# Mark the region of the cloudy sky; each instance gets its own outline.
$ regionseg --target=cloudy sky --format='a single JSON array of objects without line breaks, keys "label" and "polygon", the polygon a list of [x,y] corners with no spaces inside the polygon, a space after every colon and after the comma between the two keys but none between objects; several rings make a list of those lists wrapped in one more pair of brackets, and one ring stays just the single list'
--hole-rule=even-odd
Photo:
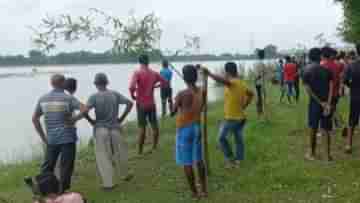
[{"label": "cloudy sky", "polygon": [[[89,8],[98,8],[111,14],[125,17],[132,9],[138,15],[154,12],[161,18],[161,24],[164,34],[161,43],[162,49],[178,49],[184,47],[184,34],[195,34],[200,36],[202,41],[202,52],[216,53],[225,52],[236,52],[245,53],[250,51],[252,38],[254,42],[254,47],[262,47],[270,43],[276,44],[283,49],[294,47],[298,42],[310,46],[315,43],[313,37],[320,33],[324,33],[333,42],[339,43],[340,39],[336,38],[336,27],[341,20],[342,12],[339,5],[334,5],[332,0],[223,0],[219,1],[209,0],[100,0],[0,0],[0,42],[1,46],[0,55],[11,54],[25,54],[33,47],[30,41],[31,31],[26,27],[37,25],[46,14],[53,15],[66,13],[73,15],[85,14]],[[100,41],[92,43],[82,42],[74,44],[61,44],[56,51],[70,51],[84,49],[95,51],[102,51],[112,46],[106,41]]]}]

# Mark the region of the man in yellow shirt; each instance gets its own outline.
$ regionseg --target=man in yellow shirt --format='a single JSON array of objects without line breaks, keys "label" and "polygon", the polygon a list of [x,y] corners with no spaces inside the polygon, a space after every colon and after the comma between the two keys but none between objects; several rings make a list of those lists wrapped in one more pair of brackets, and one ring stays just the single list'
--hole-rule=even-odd
[{"label": "man in yellow shirt", "polygon": [[[220,135],[219,140],[221,148],[224,153],[226,162],[230,167],[234,164],[239,164],[244,158],[244,152],[243,131],[246,121],[246,117],[245,110],[251,102],[255,94],[249,89],[244,81],[240,79],[238,73],[236,64],[232,62],[225,63],[225,77],[213,74],[209,70],[205,69],[204,72],[210,77],[216,81],[220,83],[224,84],[225,88],[224,95],[224,121],[220,130]],[[232,148],[229,143],[227,138],[230,132],[234,134],[235,138],[236,148],[236,152],[235,156],[233,155]]]}]

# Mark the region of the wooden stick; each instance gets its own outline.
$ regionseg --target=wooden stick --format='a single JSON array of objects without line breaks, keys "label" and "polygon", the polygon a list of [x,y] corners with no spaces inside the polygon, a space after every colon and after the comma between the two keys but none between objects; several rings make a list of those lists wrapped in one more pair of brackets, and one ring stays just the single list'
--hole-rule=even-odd
[{"label": "wooden stick", "polygon": [[203,135],[204,153],[204,159],[206,170],[206,176],[208,176],[210,172],[209,150],[208,145],[208,125],[207,127],[208,119],[208,97],[207,93],[208,89],[208,77],[207,75],[203,75],[203,86],[204,92],[203,90],[204,95],[203,96],[205,104],[204,103],[203,118]]}]

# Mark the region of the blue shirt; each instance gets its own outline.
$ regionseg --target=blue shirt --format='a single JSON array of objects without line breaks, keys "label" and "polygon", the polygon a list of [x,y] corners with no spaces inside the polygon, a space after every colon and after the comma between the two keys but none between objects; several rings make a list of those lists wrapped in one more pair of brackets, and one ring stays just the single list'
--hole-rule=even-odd
[{"label": "blue shirt", "polygon": [[172,79],[173,74],[171,70],[168,68],[162,68],[161,72],[160,70],[160,75],[166,80],[170,83]]},{"label": "blue shirt", "polygon": [[64,90],[56,89],[41,97],[37,104],[35,111],[38,115],[43,115],[46,127],[46,131],[48,142],[48,144],[53,145],[73,143],[77,142],[77,135],[75,126],[69,126],[65,124],[66,120],[70,118],[75,110],[80,110],[80,102],[74,97],[65,93]]}]

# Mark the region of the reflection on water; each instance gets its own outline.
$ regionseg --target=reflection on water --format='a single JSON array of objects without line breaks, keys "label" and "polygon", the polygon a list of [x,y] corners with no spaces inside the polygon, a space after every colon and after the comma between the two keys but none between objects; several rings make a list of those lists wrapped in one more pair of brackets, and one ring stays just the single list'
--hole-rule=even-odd
[{"label": "reflection on water", "polygon": [[[96,73],[103,72],[109,76],[110,84],[109,88],[117,90],[126,96],[130,98],[128,87],[132,73],[138,68],[133,64],[123,64],[121,65],[97,65],[57,67],[45,67],[39,68],[34,72],[32,67],[24,68],[0,68],[0,85],[2,88],[2,97],[0,101],[1,123],[0,128],[2,139],[0,143],[0,160],[7,161],[28,159],[41,152],[40,140],[32,126],[31,117],[36,103],[39,98],[50,90],[49,79],[51,74],[58,73],[63,73],[68,77],[75,77],[78,81],[78,91],[75,96],[85,103],[88,97],[96,91],[93,83],[93,79]],[[86,142],[92,135],[92,130],[88,124],[84,121],[80,121],[77,125],[78,129],[78,134],[82,141]],[[175,94],[186,86],[181,79],[175,73],[172,85]],[[218,98],[222,98],[222,88],[212,88],[209,92],[209,101],[213,101]],[[225,62],[209,62],[203,64],[213,70],[223,67]],[[156,94],[157,106],[160,110],[160,94],[157,89]],[[129,116],[129,120],[133,120],[137,117],[134,109]],[[175,67],[179,70],[186,64],[183,63],[174,63]],[[209,87],[214,87],[215,83],[209,79]],[[247,61],[248,66],[251,67],[253,63],[252,61]],[[155,69],[159,70],[159,64],[154,64]]]}]

